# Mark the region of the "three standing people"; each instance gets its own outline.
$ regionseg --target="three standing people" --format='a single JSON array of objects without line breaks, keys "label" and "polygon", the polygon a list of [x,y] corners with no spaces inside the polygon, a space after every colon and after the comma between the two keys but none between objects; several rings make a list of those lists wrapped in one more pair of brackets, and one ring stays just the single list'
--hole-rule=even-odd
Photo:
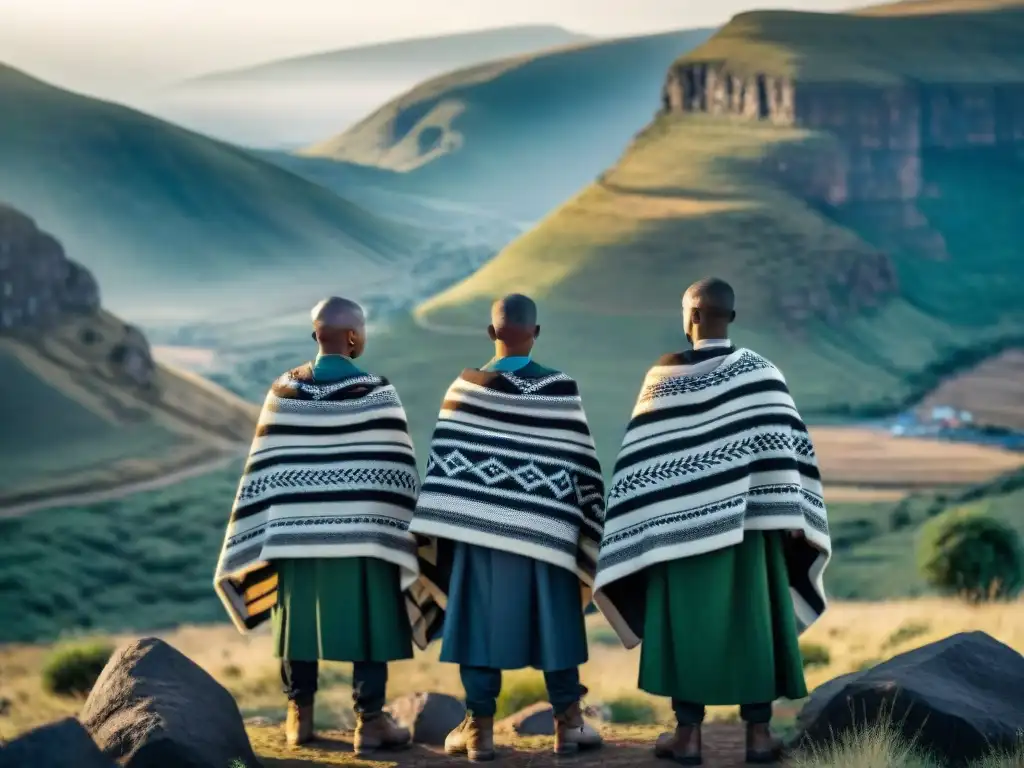
[{"label": "three standing people", "polygon": [[494,759],[493,722],[503,670],[532,667],[543,671],[556,721],[555,752],[562,755],[601,746],[601,736],[583,720],[579,666],[588,659],[583,612],[592,597],[628,648],[643,642],[639,687],[672,699],[678,728],[658,739],[656,754],[688,766],[701,763],[700,727],[706,705],[738,704],[748,725],[747,760],[773,763],[781,749],[768,728],[773,700],[807,695],[796,636],[826,609],[822,575],[831,551],[820,480],[811,441],[778,369],[762,357],[731,345],[726,328],[735,316],[732,288],[712,278],[690,286],[683,298],[684,329],[694,349],[665,356],[648,372],[618,456],[607,502],[599,463],[575,380],[530,359],[540,328],[534,302],[516,293],[494,303],[489,330],[496,356],[484,366],[463,371],[446,393],[430,445],[426,475],[421,489],[404,412],[391,384],[354,367],[366,341],[361,312],[355,303],[332,298],[314,308],[314,335],[321,349],[315,362],[283,375],[269,392],[235,504],[214,584],[240,630],[272,616],[289,708],[287,739],[297,745],[312,737],[312,704],[318,659],[352,661],[357,753],[408,745],[410,734],[382,713],[388,661],[410,657],[413,640],[421,648],[441,633],[441,660],[459,664],[469,714],[446,741],[446,752],[478,761]]}]

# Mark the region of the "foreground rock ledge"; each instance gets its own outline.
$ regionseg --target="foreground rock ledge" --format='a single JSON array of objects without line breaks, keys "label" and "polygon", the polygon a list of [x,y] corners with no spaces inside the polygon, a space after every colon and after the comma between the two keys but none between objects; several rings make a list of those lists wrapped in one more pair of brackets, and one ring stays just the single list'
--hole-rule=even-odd
[{"label": "foreground rock ledge", "polygon": [[128,768],[224,768],[242,763],[248,768],[257,768],[259,764],[251,748],[237,704],[229,692],[200,667],[168,644],[156,638],[145,638],[127,645],[114,654],[97,681],[84,706],[80,719],[104,753]]},{"label": "foreground rock ledge", "polygon": [[897,656],[866,671],[841,676],[816,688],[797,719],[802,732],[796,743],[800,746],[826,746],[841,734],[854,729],[891,721],[907,741],[958,768],[995,751],[1009,751],[1017,746],[1024,720],[1024,656],[983,632],[960,633]]}]

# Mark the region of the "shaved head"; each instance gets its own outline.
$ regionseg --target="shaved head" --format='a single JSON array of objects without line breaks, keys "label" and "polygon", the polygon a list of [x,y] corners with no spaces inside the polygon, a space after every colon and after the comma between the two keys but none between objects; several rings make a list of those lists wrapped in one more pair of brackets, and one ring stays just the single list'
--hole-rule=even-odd
[{"label": "shaved head", "polygon": [[362,308],[357,302],[341,297],[329,297],[318,302],[311,311],[311,318],[314,328],[327,328],[343,330],[356,329],[361,329],[365,327],[365,316]]},{"label": "shaved head", "polygon": [[311,319],[313,327],[313,338],[318,342],[321,354],[336,354],[354,358],[361,354],[365,345],[365,317],[362,307],[356,302],[342,297],[330,297],[317,303],[311,311]]},{"label": "shaved head", "polygon": [[509,294],[493,303],[491,310],[491,323],[488,329],[489,336],[497,344],[499,356],[510,355],[528,355],[540,331],[540,327],[537,323],[538,312],[535,302],[530,298],[521,294]]},{"label": "shaved head", "polygon": [[714,277],[708,277],[694,283],[683,293],[682,304],[685,334],[691,342],[704,339],[723,339],[728,337],[728,325],[735,319],[735,295],[731,286],[724,280]]},{"label": "shaved head", "polygon": [[699,307],[707,312],[727,316],[734,312],[735,296],[733,289],[728,283],[721,279],[713,277],[708,277],[694,283],[684,292],[684,304],[688,302],[691,307]]},{"label": "shaved head", "polygon": [[491,311],[491,323],[495,329],[500,330],[507,327],[514,327],[532,330],[537,324],[537,308],[535,302],[527,296],[520,294],[510,294],[494,302]]}]

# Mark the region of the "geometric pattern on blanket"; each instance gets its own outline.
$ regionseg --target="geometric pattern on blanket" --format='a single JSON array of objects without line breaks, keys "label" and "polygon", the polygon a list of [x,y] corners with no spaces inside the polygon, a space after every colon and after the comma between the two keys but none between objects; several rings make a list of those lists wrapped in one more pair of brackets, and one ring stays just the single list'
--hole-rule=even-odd
[{"label": "geometric pattern on blanket", "polygon": [[375,557],[398,565],[415,642],[424,648],[444,615],[433,599],[416,584],[421,571],[417,540],[408,530],[420,483],[405,413],[395,389],[383,378],[366,374],[327,384],[314,383],[309,365],[287,373],[275,382],[265,400],[248,459],[240,481],[214,579],[215,588],[237,628],[244,632],[266,621],[278,599],[275,560],[289,558]]},{"label": "geometric pattern on blanket", "polygon": [[618,456],[610,488],[594,598],[625,644],[631,647],[640,642],[640,631],[608,604],[613,588],[657,563],[698,555],[741,543],[745,529],[801,531],[803,539],[786,543],[788,569],[798,628],[803,631],[823,613],[827,605],[822,576],[831,552],[826,510],[813,444],[779,370],[763,357],[742,348],[726,355],[713,370],[686,365],[657,365],[649,371],[639,395]]},{"label": "geometric pattern on blanket", "polygon": [[[559,566],[578,574],[587,597],[593,581],[604,516],[604,485],[600,466],[575,381],[562,372],[534,379],[507,373],[467,370],[451,385],[444,398],[430,446],[427,468],[410,531],[433,540],[459,541],[523,555]],[[447,585],[435,584],[441,600]]]}]

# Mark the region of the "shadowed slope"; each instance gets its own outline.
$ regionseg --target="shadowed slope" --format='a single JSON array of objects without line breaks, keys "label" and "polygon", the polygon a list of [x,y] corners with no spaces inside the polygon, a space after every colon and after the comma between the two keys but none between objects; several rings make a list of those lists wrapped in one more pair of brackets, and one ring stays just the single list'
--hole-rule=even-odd
[{"label": "shadowed slope", "polygon": [[119,310],[150,311],[153,295],[175,296],[179,311],[215,300],[229,306],[223,288],[236,289],[244,301],[246,289],[274,300],[295,289],[293,280],[330,262],[366,278],[406,255],[415,246],[410,230],[379,218],[312,183],[237,149],[123,107],[60,90],[12,69],[0,66],[0,169],[0,198],[32,213],[44,228],[59,232],[71,252],[97,275],[110,305]]}]

